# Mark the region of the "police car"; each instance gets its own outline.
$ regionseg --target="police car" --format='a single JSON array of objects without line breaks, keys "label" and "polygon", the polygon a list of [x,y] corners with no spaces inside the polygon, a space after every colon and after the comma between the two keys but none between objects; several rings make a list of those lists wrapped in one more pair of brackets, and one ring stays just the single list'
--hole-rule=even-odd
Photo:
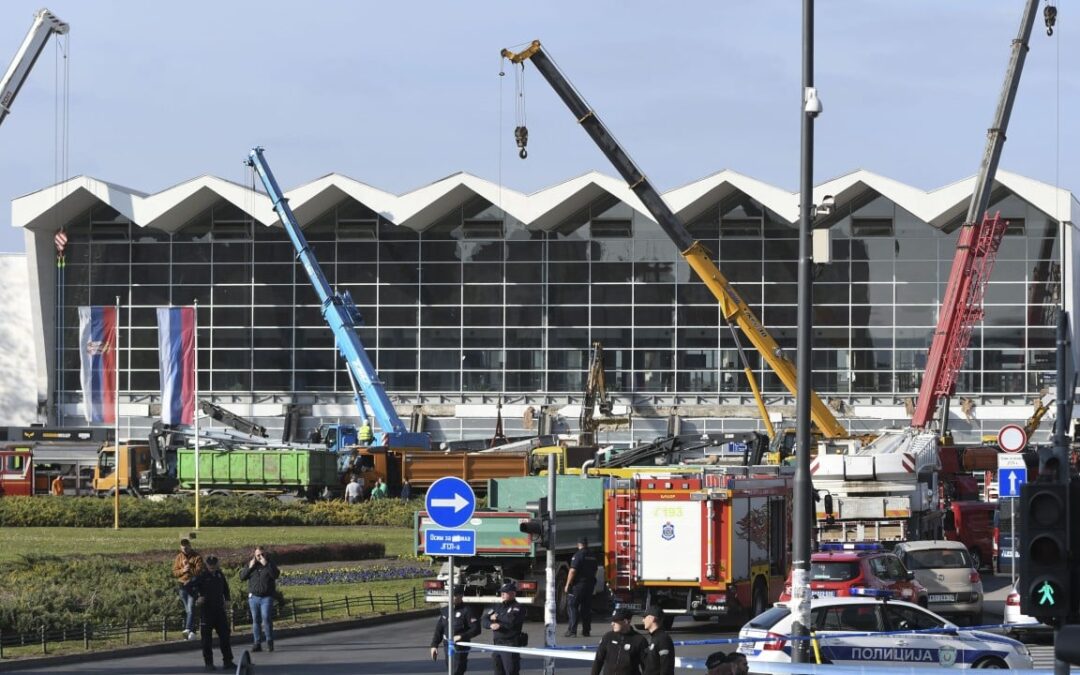
[{"label": "police car", "polygon": [[[811,601],[811,625],[818,639],[822,662],[840,665],[891,665],[969,668],[1032,669],[1033,661],[1028,648],[1022,643],[1007,637],[979,631],[958,631],[957,627],[934,613],[912,603],[888,600],[888,592],[876,591],[851,597],[816,598]],[[791,662],[792,643],[790,638],[793,615],[788,603],[778,604],[754,618],[741,629],[740,638],[755,640],[741,643],[738,650],[752,662]],[[940,632],[906,632],[937,628]]]}]

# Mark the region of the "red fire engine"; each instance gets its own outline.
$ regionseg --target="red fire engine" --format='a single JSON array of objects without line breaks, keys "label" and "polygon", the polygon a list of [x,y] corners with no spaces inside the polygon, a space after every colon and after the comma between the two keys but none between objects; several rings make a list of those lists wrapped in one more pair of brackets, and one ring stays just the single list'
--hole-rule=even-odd
[{"label": "red fire engine", "polygon": [[0,447],[0,495],[15,496],[27,496],[34,494],[33,487],[34,473],[31,453],[28,448],[8,447]]},{"label": "red fire engine", "polygon": [[779,598],[790,562],[792,476],[789,467],[758,467],[728,467],[691,476],[659,475],[615,480],[606,493],[605,570],[617,604],[631,608],[659,605],[664,609],[667,625],[678,615],[690,615],[699,620],[716,616],[756,616]]}]

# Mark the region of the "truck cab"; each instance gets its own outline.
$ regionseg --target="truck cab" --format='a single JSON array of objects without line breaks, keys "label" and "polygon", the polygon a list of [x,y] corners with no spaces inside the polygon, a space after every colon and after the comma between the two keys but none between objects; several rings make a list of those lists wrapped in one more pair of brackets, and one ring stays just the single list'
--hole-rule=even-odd
[{"label": "truck cab", "polygon": [[155,469],[149,445],[140,443],[120,444],[119,462],[117,462],[117,454],[113,445],[105,445],[99,452],[97,464],[94,471],[93,489],[96,494],[101,495],[111,494],[116,488],[118,479],[121,492],[137,490],[141,492],[156,493],[169,492],[175,485],[175,476],[159,474]]},{"label": "truck cab", "polygon": [[967,547],[972,559],[973,566],[978,572],[988,568],[993,569],[995,544],[995,527],[999,506],[997,502],[953,501],[944,513],[944,534],[946,539],[963,543]]},{"label": "truck cab", "polygon": [[32,456],[29,449],[16,447],[0,448],[0,496],[29,496],[33,494],[34,476]]}]

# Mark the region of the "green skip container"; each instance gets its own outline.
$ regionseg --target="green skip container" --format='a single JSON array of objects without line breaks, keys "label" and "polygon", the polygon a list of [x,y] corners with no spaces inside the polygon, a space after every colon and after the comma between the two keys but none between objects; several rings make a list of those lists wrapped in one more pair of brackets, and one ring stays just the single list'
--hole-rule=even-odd
[{"label": "green skip container", "polygon": [[[200,489],[212,493],[225,494],[235,492],[289,492],[312,498],[325,488],[335,492],[340,491],[340,483],[337,472],[337,455],[331,452],[319,450],[283,448],[225,450],[220,448],[208,448],[199,450]],[[193,448],[182,448],[177,451],[177,474],[180,490],[195,490],[195,452]]]}]

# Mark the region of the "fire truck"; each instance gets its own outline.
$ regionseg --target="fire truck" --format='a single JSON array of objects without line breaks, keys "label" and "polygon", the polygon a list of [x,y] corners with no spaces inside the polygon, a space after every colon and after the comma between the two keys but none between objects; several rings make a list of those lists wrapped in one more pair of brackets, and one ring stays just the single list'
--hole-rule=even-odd
[{"label": "fire truck", "polygon": [[754,617],[779,599],[790,562],[793,474],[789,467],[757,466],[708,469],[694,476],[657,474],[626,479],[615,479],[605,494],[605,573],[616,604],[635,610],[658,605],[664,610],[664,623],[669,626],[679,614],[701,620],[713,617]]}]

